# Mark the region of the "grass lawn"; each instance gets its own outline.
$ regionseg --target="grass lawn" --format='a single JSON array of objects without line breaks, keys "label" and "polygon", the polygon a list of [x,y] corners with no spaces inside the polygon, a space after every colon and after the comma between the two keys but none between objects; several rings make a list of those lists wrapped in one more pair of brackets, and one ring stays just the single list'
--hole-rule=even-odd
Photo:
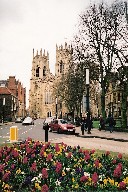
[{"label": "grass lawn", "polygon": [[[121,120],[117,119],[119,120],[116,120],[115,131],[117,129],[118,130],[122,129]],[[97,128],[98,130],[100,122],[101,121],[93,121],[93,128]],[[106,124],[106,127],[108,127],[108,124]]]},{"label": "grass lawn", "polygon": [[93,128],[99,128],[99,125],[100,121],[93,121]]}]

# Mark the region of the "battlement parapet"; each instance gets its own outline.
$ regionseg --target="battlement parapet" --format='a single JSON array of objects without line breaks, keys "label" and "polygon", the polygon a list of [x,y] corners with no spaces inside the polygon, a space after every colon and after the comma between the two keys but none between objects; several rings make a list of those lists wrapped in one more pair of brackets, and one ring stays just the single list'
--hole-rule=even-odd
[{"label": "battlement parapet", "polygon": [[34,53],[34,47],[33,49],[33,59],[38,56],[39,57],[40,55],[40,57],[44,56],[42,57],[47,57],[47,59],[49,59],[49,55],[48,50],[46,55],[45,50],[45,48],[43,54],[42,53],[42,47],[40,50],[40,54],[38,54],[38,49],[35,56]]},{"label": "battlement parapet", "polygon": [[56,43],[56,51],[61,51],[66,50],[71,51],[72,49],[72,45],[68,45],[65,41],[65,43],[64,47],[61,43],[61,46],[58,46]]}]

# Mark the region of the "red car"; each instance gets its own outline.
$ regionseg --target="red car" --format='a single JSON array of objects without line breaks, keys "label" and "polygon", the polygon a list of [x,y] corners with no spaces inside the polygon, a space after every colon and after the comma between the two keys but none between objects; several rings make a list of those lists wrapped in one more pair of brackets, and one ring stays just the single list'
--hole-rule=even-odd
[{"label": "red car", "polygon": [[69,124],[66,120],[62,119],[56,119],[54,120],[49,124],[51,131],[57,131],[59,133],[65,132],[69,132],[75,134],[75,130],[76,130],[74,125],[70,123]]}]

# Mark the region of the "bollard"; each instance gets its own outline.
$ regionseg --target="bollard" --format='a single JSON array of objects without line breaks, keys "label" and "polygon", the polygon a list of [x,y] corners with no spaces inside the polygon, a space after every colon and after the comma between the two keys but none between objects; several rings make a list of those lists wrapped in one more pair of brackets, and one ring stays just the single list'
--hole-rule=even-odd
[{"label": "bollard", "polygon": [[44,129],[45,129],[45,142],[48,142],[48,134],[49,126],[47,122]]},{"label": "bollard", "polygon": [[13,126],[11,127],[10,128],[10,142],[17,142],[18,140],[18,127],[17,126]]},{"label": "bollard", "polygon": [[45,142],[48,142],[48,129],[46,127],[45,132]]}]

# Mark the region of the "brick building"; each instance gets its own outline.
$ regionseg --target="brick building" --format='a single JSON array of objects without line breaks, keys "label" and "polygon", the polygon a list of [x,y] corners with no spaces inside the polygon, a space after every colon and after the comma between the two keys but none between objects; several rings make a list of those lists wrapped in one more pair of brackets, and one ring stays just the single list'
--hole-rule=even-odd
[{"label": "brick building", "polygon": [[17,114],[18,100],[18,99],[7,87],[3,86],[3,88],[1,85],[0,90],[0,122],[9,121],[14,121]]},{"label": "brick building", "polygon": [[[18,117],[22,117],[26,116],[26,87],[25,89],[19,80],[16,80],[15,76],[8,76],[10,77],[6,80],[1,80],[0,83],[1,91],[6,90],[1,88],[4,87],[10,92],[11,96],[13,95],[16,101],[15,111],[14,115],[12,112],[12,117],[14,118]],[[1,99],[4,92],[3,93],[1,92],[0,95]],[[7,97],[10,95],[8,94],[5,96]],[[2,100],[1,103],[2,105]]]}]

